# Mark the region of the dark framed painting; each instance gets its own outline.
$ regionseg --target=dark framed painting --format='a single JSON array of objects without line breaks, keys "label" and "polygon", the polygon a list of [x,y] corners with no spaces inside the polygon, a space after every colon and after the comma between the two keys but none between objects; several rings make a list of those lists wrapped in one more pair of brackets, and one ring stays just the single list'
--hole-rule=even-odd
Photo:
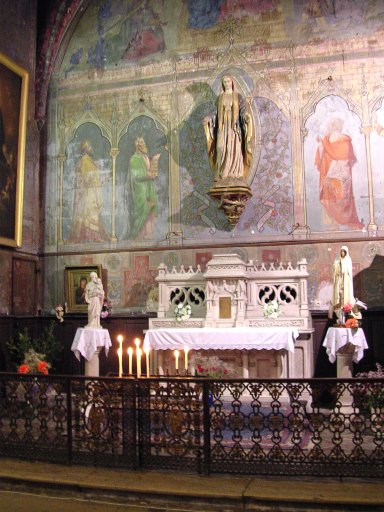
[{"label": "dark framed painting", "polygon": [[5,245],[13,247],[20,247],[22,242],[23,191],[24,187],[24,170],[26,135],[27,104],[29,73],[9,58],[0,52],[0,245]]},{"label": "dark framed painting", "polygon": [[101,265],[90,265],[88,266],[71,266],[65,268],[65,286],[66,292],[67,312],[71,313],[78,312],[87,312],[87,304],[85,300],[85,288],[90,279],[90,273],[95,271],[102,280],[102,269]]}]

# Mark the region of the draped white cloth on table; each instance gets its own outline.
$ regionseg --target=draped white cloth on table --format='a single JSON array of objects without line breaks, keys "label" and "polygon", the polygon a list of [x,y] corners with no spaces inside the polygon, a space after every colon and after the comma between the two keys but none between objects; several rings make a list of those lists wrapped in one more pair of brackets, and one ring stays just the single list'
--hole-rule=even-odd
[{"label": "draped white cloth on table", "polygon": [[78,360],[80,360],[80,355],[81,355],[90,362],[98,348],[104,347],[107,356],[109,349],[112,345],[109,333],[107,329],[92,329],[78,328],[71,348]]},{"label": "draped white cloth on table", "polygon": [[330,327],[327,331],[323,345],[326,349],[326,352],[331,363],[335,362],[337,353],[340,349],[349,343],[355,346],[355,350],[353,356],[353,361],[356,363],[360,361],[364,354],[364,350],[368,348],[364,332],[362,328],[355,329],[334,327]]},{"label": "draped white cloth on table", "polygon": [[279,350],[283,349],[294,353],[294,342],[299,334],[297,328],[276,327],[256,328],[240,327],[238,328],[183,328],[153,329],[146,332],[143,344],[144,348],[150,348],[156,350],[160,350],[177,349],[181,350],[187,347],[191,350],[202,350],[206,349],[225,350],[243,349],[248,350],[254,349]]}]

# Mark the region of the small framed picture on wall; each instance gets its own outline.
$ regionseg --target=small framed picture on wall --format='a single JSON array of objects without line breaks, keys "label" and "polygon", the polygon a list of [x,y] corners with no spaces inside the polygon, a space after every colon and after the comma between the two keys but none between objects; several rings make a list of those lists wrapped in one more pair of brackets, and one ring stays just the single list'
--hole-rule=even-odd
[{"label": "small framed picture on wall", "polygon": [[91,272],[96,272],[99,277],[102,278],[102,269],[101,265],[89,265],[87,266],[71,266],[65,268],[65,279],[66,299],[68,311],[69,313],[80,312],[87,312],[87,304],[85,298],[85,289],[87,284],[90,280],[90,276]]}]

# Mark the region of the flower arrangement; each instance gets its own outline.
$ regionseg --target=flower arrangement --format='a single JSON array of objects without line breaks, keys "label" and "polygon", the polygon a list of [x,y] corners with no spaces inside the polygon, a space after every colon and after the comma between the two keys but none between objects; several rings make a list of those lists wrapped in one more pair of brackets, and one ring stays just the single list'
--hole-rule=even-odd
[{"label": "flower arrangement", "polygon": [[366,306],[357,300],[355,304],[346,303],[342,306],[343,320],[345,321],[341,321],[341,326],[345,326],[346,328],[357,329],[361,326],[362,320],[362,315],[360,309],[360,305]]},{"label": "flower arrangement", "polygon": [[55,309],[57,319],[62,323],[64,320],[64,309],[62,305],[63,304],[58,304]]},{"label": "flower arrangement", "polygon": [[175,319],[179,322],[181,322],[190,318],[191,314],[191,306],[187,304],[187,305],[184,306],[181,302],[176,306],[175,311]]},{"label": "flower arrangement", "polygon": [[233,378],[237,377],[237,373],[233,366],[233,365],[222,360],[217,356],[204,357],[198,354],[195,359],[195,369],[197,377],[203,377],[219,379],[226,378]]},{"label": "flower arrangement", "polygon": [[31,349],[25,353],[24,359],[23,363],[19,366],[17,370],[19,374],[34,373],[41,373],[48,376],[48,371],[51,366],[45,359],[46,356],[44,354],[38,353],[35,350]]},{"label": "flower arrangement", "polygon": [[54,330],[57,325],[56,321],[52,321],[49,326],[45,327],[41,332],[38,338],[32,338],[27,328],[19,332],[15,338],[10,338],[6,345],[9,356],[16,370],[20,373],[30,373],[35,372],[43,374],[60,362],[63,350],[63,344],[54,334]]},{"label": "flower arrangement", "polygon": [[104,319],[111,315],[111,305],[109,301],[105,298],[102,306],[100,316]]},{"label": "flower arrangement", "polygon": [[272,300],[264,304],[263,311],[264,317],[269,318],[278,318],[278,317],[281,313],[280,306],[277,300]]},{"label": "flower arrangement", "polygon": [[[381,382],[376,382],[372,383],[362,383],[355,386],[354,393],[354,401],[359,408],[366,411],[379,408],[381,410],[384,406],[384,388]],[[377,379],[384,379],[384,368],[380,363],[376,363],[376,370],[372,370],[367,372],[363,372],[356,374],[356,378]]]}]

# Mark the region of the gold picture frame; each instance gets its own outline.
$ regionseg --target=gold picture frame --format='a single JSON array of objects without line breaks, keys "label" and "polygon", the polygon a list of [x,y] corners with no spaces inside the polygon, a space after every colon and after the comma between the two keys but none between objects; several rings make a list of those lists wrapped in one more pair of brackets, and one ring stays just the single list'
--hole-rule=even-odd
[{"label": "gold picture frame", "polygon": [[76,312],[80,313],[87,312],[87,304],[84,296],[86,284],[90,281],[90,272],[96,272],[99,277],[102,278],[102,269],[101,265],[88,265],[86,266],[73,266],[65,267],[65,286],[66,292],[67,312],[72,313]]},{"label": "gold picture frame", "polygon": [[24,184],[24,175],[28,88],[29,76],[28,72],[6,56],[0,52],[0,245],[15,247],[21,247],[22,241],[23,200]]}]

